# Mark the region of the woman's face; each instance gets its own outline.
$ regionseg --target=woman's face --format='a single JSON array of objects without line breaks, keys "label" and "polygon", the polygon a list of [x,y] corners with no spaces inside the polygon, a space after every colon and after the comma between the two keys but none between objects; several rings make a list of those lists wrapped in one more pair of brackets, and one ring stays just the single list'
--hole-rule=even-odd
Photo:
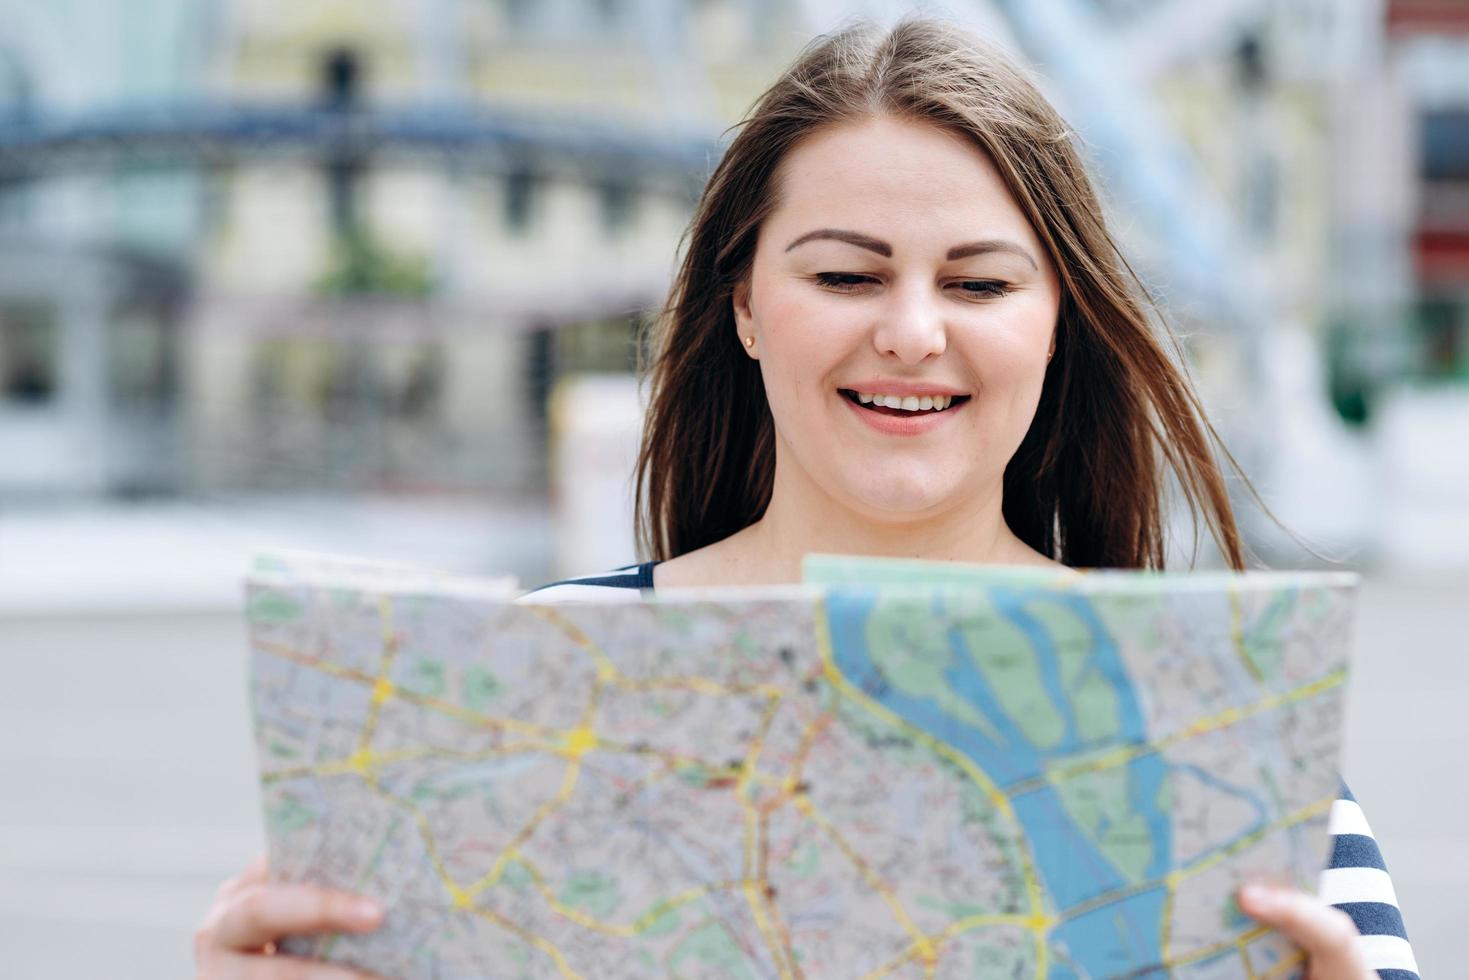
[{"label": "woman's face", "polygon": [[749,282],[733,299],[740,340],[752,336],[777,434],[777,493],[793,479],[872,520],[914,520],[998,498],[1004,469],[1031,423],[1040,395],[1059,307],[1058,276],[985,152],[937,126],[882,117],[823,128],[789,153],[780,168],[779,205],[761,226]]}]

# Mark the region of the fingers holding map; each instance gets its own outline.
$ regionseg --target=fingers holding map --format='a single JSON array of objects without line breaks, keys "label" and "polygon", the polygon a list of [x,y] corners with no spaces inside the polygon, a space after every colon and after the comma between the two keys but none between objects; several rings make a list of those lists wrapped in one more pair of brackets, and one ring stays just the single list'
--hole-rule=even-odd
[{"label": "fingers holding map", "polygon": [[401,977],[697,977],[1285,976],[1300,968],[1293,949],[1240,913],[1232,896],[1242,881],[1261,879],[1310,888],[1326,859],[1326,815],[1335,796],[1354,578],[1339,574],[1056,574],[896,562],[812,560],[806,586],[663,595],[642,603],[514,603],[503,591],[410,576],[343,574],[298,555],[263,563],[248,583],[253,692],[272,874],[372,895],[390,909],[384,927],[370,935],[291,940],[288,949]]}]

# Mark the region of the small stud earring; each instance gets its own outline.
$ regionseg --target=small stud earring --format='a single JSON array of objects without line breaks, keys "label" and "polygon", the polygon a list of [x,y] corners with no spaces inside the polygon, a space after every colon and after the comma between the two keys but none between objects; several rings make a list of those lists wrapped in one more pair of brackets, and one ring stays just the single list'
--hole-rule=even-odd
[{"label": "small stud earring", "polygon": [[744,344],[747,349],[752,349],[756,339],[752,336],[746,336],[744,339]]}]

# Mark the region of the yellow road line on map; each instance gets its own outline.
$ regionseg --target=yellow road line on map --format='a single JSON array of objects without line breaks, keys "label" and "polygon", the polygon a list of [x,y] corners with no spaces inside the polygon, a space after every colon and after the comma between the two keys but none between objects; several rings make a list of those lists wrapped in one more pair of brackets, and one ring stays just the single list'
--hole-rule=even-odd
[{"label": "yellow road line on map", "polygon": [[598,678],[602,683],[636,691],[673,689],[724,697],[753,695],[766,698],[784,696],[787,692],[777,685],[761,684],[748,686],[720,684],[707,678],[694,675],[637,679],[631,678],[619,670],[608,654],[603,650],[582,630],[551,607],[526,605],[533,614],[560,630],[593,659]]},{"label": "yellow road line on map", "polygon": [[[736,796],[745,812],[744,843],[745,876],[748,880],[756,863],[755,853],[759,844],[760,815],[747,798],[750,782],[758,779],[756,764],[763,745],[763,738],[785,693],[778,686],[766,685],[737,689],[699,677],[665,678],[652,682],[637,682],[621,673],[607,654],[597,646],[585,632],[549,607],[531,607],[533,613],[562,632],[594,659],[598,683],[594,686],[593,699],[585,714],[583,725],[588,726],[603,687],[609,684],[632,690],[677,689],[721,697],[760,695],[768,700],[761,726],[740,769],[736,786]],[[747,884],[742,889],[757,926],[784,980],[793,975],[786,961],[789,952],[774,932],[765,896],[768,882],[757,885]]]},{"label": "yellow road line on map", "polygon": [[1176,888],[1174,882],[1165,882],[1164,891],[1164,899],[1160,915],[1159,938],[1159,956],[1166,963],[1169,958],[1169,952],[1172,942],[1172,919],[1176,896]]},{"label": "yellow road line on map", "polygon": [[891,959],[862,976],[859,980],[880,980],[918,957],[918,949],[911,944]]},{"label": "yellow road line on map", "polygon": [[[1184,867],[1168,873],[1162,880],[1165,889],[1165,902],[1161,918],[1160,957],[1165,966],[1182,965],[1206,958],[1234,945],[1238,946],[1245,961],[1247,971],[1254,975],[1247,956],[1243,953],[1244,945],[1266,932],[1265,927],[1255,927],[1230,940],[1174,958],[1170,955],[1172,907],[1179,883],[1206,871],[1258,842],[1266,836],[1327,813],[1335,801],[1335,793],[1306,806],[1205,856]],[[1068,917],[1083,913],[1084,909],[1068,911]],[[1155,882],[1149,882],[1145,887],[1152,887]]]},{"label": "yellow road line on map", "polygon": [[1265,974],[1261,975],[1260,980],[1273,980],[1298,967],[1306,964],[1308,957],[1306,953],[1297,949],[1295,952],[1270,968]]},{"label": "yellow road line on map", "polygon": [[[1023,915],[996,913],[992,914],[976,914],[953,922],[938,934],[928,938],[934,951],[934,961],[944,945],[963,933],[990,926],[1013,926],[1029,930],[1049,928],[1046,920]],[[922,957],[925,951],[916,945],[911,945],[886,963],[863,976],[862,980],[876,980],[891,973],[905,964]]]},{"label": "yellow road line on map", "polygon": [[[556,752],[569,762],[556,795],[539,806],[528,821],[496,858],[488,872],[463,890],[472,900],[498,882],[509,862],[545,819],[570,800],[578,781],[584,754],[601,745],[592,725],[601,694],[605,686],[604,672],[599,664],[597,677],[577,727],[561,733]],[[543,619],[564,630],[575,639],[580,636],[580,644],[596,659],[601,655],[584,635],[571,624],[556,616],[541,615]],[[540,607],[526,607],[540,614]]]},{"label": "yellow road line on map", "polygon": [[1187,865],[1159,877],[1145,880],[1100,894],[1061,913],[1058,921],[1069,921],[1108,905],[1159,887],[1174,888],[1179,882],[1199,874],[1255,844],[1267,834],[1289,827],[1327,812],[1334,801],[1334,797],[1328,797],[1308,805]]},{"label": "yellow road line on map", "polygon": [[1246,974],[1246,980],[1259,980],[1259,976],[1253,965],[1248,950],[1247,944],[1241,942],[1237,942],[1236,947],[1237,954],[1242,964]]},{"label": "yellow road line on map", "polygon": [[555,737],[556,730],[542,725],[507,717],[483,714],[444,700],[417,692],[399,688],[394,695],[399,699],[420,706],[475,727],[482,727],[530,736]]},{"label": "yellow road line on map", "polygon": [[885,706],[864,694],[843,675],[835,662],[825,609],[818,604],[815,618],[818,649],[826,676],[831,683],[854,703],[890,724],[902,729],[912,737],[959,768],[983,791],[1002,816],[1010,821],[1015,831],[1015,848],[1021,860],[1023,880],[1031,913],[1029,917],[1036,947],[1036,975],[1043,976],[1047,973],[1048,951],[1046,940],[1051,924],[1045,913],[1038,876],[1029,851],[1029,842],[1009,799],[988,775],[966,756],[903,719]]},{"label": "yellow road line on map", "polygon": [[[768,846],[762,846],[760,854],[761,858],[758,870],[759,880],[763,885],[765,902],[776,936],[768,941],[771,945],[772,955],[777,957],[778,964],[783,959],[783,976],[801,980],[804,976],[794,949],[794,944],[788,927],[781,915],[779,904],[775,903],[774,887],[770,881],[768,863]],[[768,821],[770,813],[789,801],[789,793],[764,809],[761,819],[761,836],[768,839]]]},{"label": "yellow road line on map", "polygon": [[1003,925],[1016,926],[1028,929],[1044,928],[1049,925],[1047,920],[1024,915],[999,913],[978,914],[960,919],[946,927],[940,935],[941,940],[947,940],[968,931],[989,926]]},{"label": "yellow road line on map", "polygon": [[792,801],[796,809],[818,826],[837,847],[860,874],[889,907],[900,927],[908,933],[914,945],[922,949],[928,942],[928,938],[915,924],[901,902],[877,873],[824,815],[820,814],[808,798],[801,795]]},{"label": "yellow road line on map", "polygon": [[534,615],[563,633],[577,646],[587,653],[593,661],[598,683],[612,683],[620,674],[615,665],[604,651],[599,648],[584,631],[550,607],[538,605],[527,605],[522,607]]},{"label": "yellow road line on map", "polygon": [[[468,887],[460,886],[445,868],[426,815],[416,804],[380,789],[371,767],[393,754],[374,755],[368,748],[380,705],[392,697],[407,694],[395,688],[387,678],[398,644],[392,630],[391,607],[389,598],[384,596],[380,610],[383,620],[385,652],[378,675],[371,680],[373,692],[366,721],[359,739],[359,751],[342,763],[363,777],[370,789],[386,800],[409,809],[419,829],[431,866],[456,907],[490,919],[517,933],[552,957],[564,977],[576,977],[563,955],[553,944],[474,904],[475,897],[499,880],[510,857],[518,853],[518,848],[546,816],[568,800],[575,787],[583,755],[598,743],[590,729],[590,717],[585,718],[582,726],[563,733],[553,750],[570,761],[558,794],[540,806],[527,824],[497,858],[489,873]],[[593,713],[602,685],[600,680],[594,687],[586,715]]]},{"label": "yellow road line on map", "polygon": [[657,902],[628,924],[616,924],[600,920],[562,902],[555,894],[542,871],[524,855],[516,855],[514,861],[522,866],[531,877],[532,884],[554,911],[581,926],[606,935],[628,938],[640,935],[668,913],[712,894],[741,888],[747,883],[735,879],[692,888]]},{"label": "yellow road line on map", "polygon": [[[1166,968],[1170,968],[1187,965],[1205,960],[1231,949],[1243,950],[1249,943],[1269,932],[1268,926],[1256,926],[1229,939],[1223,940],[1174,958],[1164,958],[1162,964]],[[1245,966],[1249,968],[1248,959]]]},{"label": "yellow road line on map", "polygon": [[1244,706],[1236,706],[1195,722],[1186,728],[1162,738],[1117,749],[1077,762],[1048,769],[1043,775],[1014,784],[1006,791],[1010,797],[1020,796],[1048,785],[1055,785],[1073,778],[1124,765],[1140,757],[1158,753],[1178,743],[1226,728],[1265,712],[1312,697],[1344,683],[1348,674],[1344,668],[1335,670],[1309,683]]},{"label": "yellow road line on map", "polygon": [[1265,836],[1328,813],[1337,798],[1332,794],[1305,806],[1284,817],[1209,854],[1165,876],[1165,880],[1171,885],[1201,873],[1255,844]]},{"label": "yellow road line on map", "polygon": [[[447,701],[395,686],[391,693],[394,698],[411,703],[473,726],[515,732],[520,734],[546,736],[555,733],[552,729],[514,719],[482,714]],[[379,679],[375,676],[295,650],[257,640],[256,647],[263,652],[289,660],[301,666],[341,679],[374,687]]]},{"label": "yellow road line on map", "polygon": [[763,858],[763,835],[764,821],[760,811],[749,798],[750,783],[758,771],[758,762],[767,736],[782,702],[778,695],[769,698],[747,752],[741,764],[735,787],[735,796],[744,814],[743,874],[746,880],[742,890],[756,925],[783,980],[790,980],[792,973],[786,961],[786,948],[774,932],[766,896],[769,885]]},{"label": "yellow road line on map", "polygon": [[366,720],[359,735],[357,755],[359,759],[356,767],[366,778],[370,778],[371,743],[381,711],[382,705],[392,696],[394,689],[390,676],[400,644],[394,629],[392,602],[390,596],[379,596],[378,606],[382,651],[379,667],[373,681]]},{"label": "yellow road line on map", "polygon": [[581,764],[579,758],[569,762],[562,784],[556,795],[540,805],[527,822],[497,857],[487,873],[462,890],[471,898],[476,898],[499,881],[509,863],[518,854],[519,849],[544,820],[568,801],[576,784]]},{"label": "yellow road line on map", "polygon": [[1243,624],[1243,611],[1239,595],[1234,588],[1226,588],[1231,614],[1230,630],[1233,647],[1247,671],[1257,683],[1263,685],[1265,680],[1258,666],[1246,651]]},{"label": "yellow road line on map", "polygon": [[694,676],[673,676],[654,679],[635,679],[619,674],[613,683],[620,688],[637,691],[680,690],[720,697],[739,697],[744,696],[765,698],[786,696],[787,692],[775,685],[763,684],[747,686],[721,684],[711,680]]},{"label": "yellow road line on map", "polygon": [[765,884],[754,881],[745,881],[741,889],[755,921],[757,928],[765,942],[782,980],[791,980],[793,974],[786,960],[786,951],[781,942],[779,936],[775,935],[768,911],[765,906]]},{"label": "yellow road line on map", "polygon": [[[361,776],[368,790],[391,805],[408,810],[413,818],[431,868],[458,908],[470,905],[462,891],[453,880],[445,867],[426,814],[413,802],[382,789],[372,770],[372,766],[395,760],[401,753],[386,753],[376,754],[367,749],[359,749],[350,759],[326,763],[315,768],[328,771],[340,766]],[[370,726],[373,720],[371,714],[359,738],[359,746],[370,739]],[[373,679],[375,693],[381,689]],[[392,693],[386,691],[384,699]]]},{"label": "yellow road line on map", "polygon": [[[831,713],[822,713],[811,720],[804,728],[790,768],[785,777],[779,781],[776,796],[761,807],[761,833],[763,839],[767,832],[765,828],[770,815],[806,792],[801,779],[816,738],[835,720]],[[785,968],[792,977],[800,978],[804,976],[794,950],[794,945],[788,929],[781,916],[779,906],[772,900],[767,900],[766,905],[774,927],[779,933],[775,940],[767,939],[772,945],[773,956],[777,945],[784,958]],[[766,848],[761,846],[757,880],[767,888],[771,888],[766,860],[768,856]],[[763,774],[752,773],[747,775],[747,779],[756,780]]]},{"label": "yellow road line on map", "polygon": [[452,760],[460,762],[478,762],[530,753],[547,754],[564,754],[564,750],[558,742],[537,742],[514,743],[478,750],[458,750],[437,746],[420,746],[384,752],[356,751],[350,756],[322,762],[307,766],[274,770],[261,775],[262,784],[268,784],[302,778],[351,774],[368,775],[368,770],[373,770],[401,762],[427,758]]},{"label": "yellow road line on map", "polygon": [[376,781],[365,780],[369,790],[390,804],[408,810],[416,825],[431,867],[441,884],[454,900],[456,905],[460,905],[457,886],[445,867],[426,814],[412,801],[398,796],[382,789]]},{"label": "yellow road line on map", "polygon": [[470,912],[495,924],[513,933],[547,954],[553,961],[564,980],[583,980],[571,966],[564,953],[548,940],[510,921],[492,910],[477,906],[471,906]]}]

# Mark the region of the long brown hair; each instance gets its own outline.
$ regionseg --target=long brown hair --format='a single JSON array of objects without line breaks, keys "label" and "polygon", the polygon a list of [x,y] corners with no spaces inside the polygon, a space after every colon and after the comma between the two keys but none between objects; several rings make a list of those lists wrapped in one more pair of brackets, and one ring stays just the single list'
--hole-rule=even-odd
[{"label": "long brown hair", "polygon": [[1034,549],[1072,567],[1163,568],[1165,557],[1165,481],[1170,470],[1197,522],[1201,516],[1231,568],[1244,567],[1243,549],[1213,445],[1234,465],[1204,414],[1173,336],[1155,315],[1156,309],[1111,236],[1069,128],[1026,76],[1004,55],[944,21],[910,17],[886,32],[863,23],[817,39],[753,106],[707,183],[686,236],[687,248],[653,337],[650,397],[637,471],[637,530],[644,553],[667,560],[721,539],[759,520],[770,500],[775,466],[774,427],[758,367],[741,349],[734,326],[731,295],[750,272],[759,226],[778,203],[778,166],[795,145],[820,127],[880,115],[933,123],[966,137],[988,154],[1058,270],[1062,288],[1055,347],[1032,424],[1003,474],[1003,516],[1013,532]]}]

